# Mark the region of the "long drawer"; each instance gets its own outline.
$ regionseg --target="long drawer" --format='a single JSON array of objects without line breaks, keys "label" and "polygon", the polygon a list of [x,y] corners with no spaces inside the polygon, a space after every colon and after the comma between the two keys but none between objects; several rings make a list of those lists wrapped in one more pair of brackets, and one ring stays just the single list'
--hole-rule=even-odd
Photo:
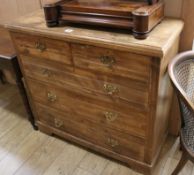
[{"label": "long drawer", "polygon": [[114,105],[109,105],[100,101],[85,96],[75,89],[71,90],[70,91],[71,87],[67,87],[61,88],[54,86],[50,85],[46,85],[43,83],[33,80],[29,79],[27,80],[33,100],[38,103],[44,104],[49,107],[55,108],[55,109],[70,113],[74,115],[82,114],[83,118],[91,121],[99,125],[110,128],[136,136],[143,138],[147,137],[146,136],[147,126],[146,120],[147,122],[147,116],[146,112],[137,112],[129,108],[123,109],[123,107],[118,105],[112,104]]},{"label": "long drawer", "polygon": [[88,120],[82,117],[81,116],[80,114],[76,115],[68,112],[62,113],[58,111],[40,104],[36,104],[37,112],[39,117],[39,121],[42,123],[65,132],[69,133],[74,136],[85,140],[90,142],[93,144],[97,145],[115,152],[128,157],[128,156],[134,159],[143,161],[144,160],[144,156],[145,140],[143,139],[119,132],[115,130],[104,127]]},{"label": "long drawer", "polygon": [[98,96],[101,94],[110,101],[119,100],[125,101],[137,108],[146,109],[148,108],[148,92],[149,84],[142,81],[118,76],[107,75],[102,73],[97,74],[91,71],[88,71],[76,68],[74,71],[67,71],[68,67],[61,65],[56,64],[56,62],[51,62],[35,58],[28,57],[24,56],[21,56],[21,61],[23,65],[24,71],[27,76],[31,78],[59,85],[60,86],[64,86],[65,84],[69,84],[73,86],[79,87],[80,89],[84,89],[88,90],[92,94]]},{"label": "long drawer", "polygon": [[68,65],[72,65],[71,49],[69,44],[63,41],[56,40],[45,38],[47,37],[42,37],[34,35],[29,35],[18,33],[12,33],[12,39],[13,37],[15,44],[16,42],[17,49],[21,55],[22,54],[28,56],[35,56],[40,59],[51,60],[52,60]]}]

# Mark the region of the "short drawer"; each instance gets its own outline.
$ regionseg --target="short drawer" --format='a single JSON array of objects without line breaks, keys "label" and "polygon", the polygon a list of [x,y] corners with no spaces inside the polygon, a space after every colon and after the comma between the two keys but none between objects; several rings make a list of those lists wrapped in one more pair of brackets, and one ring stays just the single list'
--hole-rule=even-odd
[{"label": "short drawer", "polygon": [[139,80],[147,82],[149,79],[151,67],[151,58],[146,56],[134,54],[129,52],[124,52],[102,48],[91,46],[86,45],[72,44],[72,52],[75,65],[75,66],[80,68],[92,70],[94,71],[120,75],[126,77],[128,77],[132,79]]},{"label": "short drawer", "polygon": [[66,43],[66,42],[47,38],[34,35],[29,35],[18,33],[12,33],[12,36],[16,45],[18,52],[23,55],[31,56],[44,59],[52,60],[69,65],[72,65],[70,44]]},{"label": "short drawer", "polygon": [[[63,111],[65,113],[70,113],[75,116],[81,116],[80,118],[89,120],[99,125],[119,131],[143,138],[147,137],[146,136],[147,127],[147,112],[138,112],[136,111],[128,105],[126,109],[119,105],[112,105],[93,99],[88,98],[76,91],[73,92],[69,90],[63,89],[65,88],[54,87],[50,85],[45,85],[37,81],[31,80],[27,80],[32,97],[35,102],[40,103],[52,108]],[[75,90],[72,88],[68,88],[71,89]]]},{"label": "short drawer", "polygon": [[84,119],[78,115],[78,116],[71,113],[66,112],[66,113],[62,112],[62,113],[57,110],[51,109],[53,108],[48,108],[43,105],[37,104],[36,106],[39,119],[40,122],[60,130],[71,134],[72,135],[90,142],[94,144],[110,150],[118,153],[125,156],[136,159],[137,160],[143,160],[144,156],[145,140],[143,139],[119,132],[116,131],[105,127],[103,127],[86,119]]},{"label": "short drawer", "polygon": [[54,62],[43,61],[39,59],[22,56],[21,61],[23,65],[24,71],[27,76],[34,79],[59,85],[59,86],[63,86],[67,84],[78,87],[81,90],[85,89],[89,91],[94,95],[103,94],[105,98],[119,100],[124,100],[135,105],[141,105],[145,106],[148,104],[148,100],[149,84],[141,81],[128,78],[124,77],[108,75],[101,73],[97,74],[91,71],[82,70],[77,68],[73,71],[66,71],[70,67],[59,65]]}]

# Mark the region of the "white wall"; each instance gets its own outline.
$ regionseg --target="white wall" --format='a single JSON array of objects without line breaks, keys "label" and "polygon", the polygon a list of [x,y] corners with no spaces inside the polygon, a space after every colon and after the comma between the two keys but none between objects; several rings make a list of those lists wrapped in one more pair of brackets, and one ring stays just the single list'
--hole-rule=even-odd
[{"label": "white wall", "polygon": [[27,13],[29,13],[35,10],[40,9],[40,1],[38,0],[0,0],[0,23],[3,23],[7,21],[11,20]]},{"label": "white wall", "polygon": [[[181,17],[182,8],[182,4],[183,0],[165,0],[165,12],[166,16],[177,17]],[[186,1],[188,0],[184,0]]]}]

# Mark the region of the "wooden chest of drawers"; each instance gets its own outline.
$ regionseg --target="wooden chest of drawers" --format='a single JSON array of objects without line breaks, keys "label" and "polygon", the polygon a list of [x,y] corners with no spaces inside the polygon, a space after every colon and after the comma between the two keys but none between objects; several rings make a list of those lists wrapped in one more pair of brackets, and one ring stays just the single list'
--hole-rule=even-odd
[{"label": "wooden chest of drawers", "polygon": [[[85,29],[68,27],[60,28],[52,28],[48,29],[43,22],[44,21],[42,12],[38,12],[28,18],[21,19],[9,26],[10,32],[19,56],[20,65],[24,74],[36,119],[39,130],[48,134],[54,134],[103,154],[109,157],[122,161],[132,168],[145,174],[151,174],[160,150],[168,132],[168,123],[172,92],[166,70],[167,64],[177,52],[178,48],[179,35],[182,29],[183,25],[182,21],[166,19],[152,32],[147,40],[141,41],[135,39],[127,34],[121,34],[110,32],[89,30]],[[173,27],[164,28],[169,24]]]}]

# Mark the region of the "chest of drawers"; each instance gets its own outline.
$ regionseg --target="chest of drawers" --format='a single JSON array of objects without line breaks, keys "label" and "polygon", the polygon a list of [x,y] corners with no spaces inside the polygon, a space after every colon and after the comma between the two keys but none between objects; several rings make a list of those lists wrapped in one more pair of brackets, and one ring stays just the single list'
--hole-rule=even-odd
[{"label": "chest of drawers", "polygon": [[[132,168],[140,172],[147,174],[151,174],[162,145],[168,133],[168,123],[172,92],[172,89],[166,72],[167,64],[178,51],[179,35],[182,29],[183,25],[182,21],[166,19],[151,33],[149,38],[143,41],[137,40],[127,34],[121,34],[105,31],[97,31],[90,29],[72,28],[74,27],[48,28],[45,26],[42,12],[38,12],[27,18],[18,20],[8,27],[10,32],[19,56],[20,65],[24,75],[26,83],[32,103],[32,107],[36,118],[36,123],[40,131],[44,132],[51,135],[54,134],[68,140],[98,152],[111,158],[119,160],[125,163]],[[171,25],[171,28],[166,28],[167,25]]]}]

